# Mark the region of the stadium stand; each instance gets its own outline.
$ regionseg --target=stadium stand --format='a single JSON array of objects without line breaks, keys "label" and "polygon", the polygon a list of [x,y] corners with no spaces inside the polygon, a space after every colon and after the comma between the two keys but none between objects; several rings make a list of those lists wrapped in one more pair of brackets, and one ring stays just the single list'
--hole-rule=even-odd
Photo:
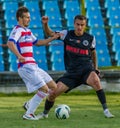
[{"label": "stadium stand", "polygon": [[[64,28],[72,29],[73,27],[73,19],[75,15],[83,13],[82,10],[82,5],[81,1],[77,0],[41,0],[43,1],[35,0],[29,0],[31,1],[25,0],[15,0],[11,2],[10,0],[2,0],[0,3],[1,7],[1,11],[4,14],[2,18],[2,24],[1,26],[5,28],[2,32],[3,34],[4,32],[4,38],[0,36],[0,44],[5,44],[5,40],[3,43],[3,39],[8,37],[12,28],[17,23],[15,18],[15,14],[18,7],[23,5],[28,7],[30,11],[31,15],[31,20],[30,27],[32,31],[38,38],[42,39],[45,37],[41,21],[41,16],[45,15],[49,16],[50,21],[49,24],[52,29],[56,31],[57,29],[60,30]],[[98,63],[99,67],[103,66],[107,66],[116,65],[110,60],[115,59],[118,61],[118,57],[116,57],[118,54],[116,49],[117,49],[119,45],[119,38],[118,34],[120,31],[120,12],[119,14],[120,6],[119,8],[120,3],[119,0],[107,0],[103,1],[99,0],[84,0],[83,4],[84,4],[86,15],[87,19],[88,17],[88,22],[89,32],[95,36],[96,38],[96,42],[97,46],[96,46],[98,58],[99,59]],[[55,57],[59,56],[55,53],[57,52],[63,55],[63,43],[61,46],[61,42],[57,41],[53,42],[50,43],[52,44],[47,47],[43,49],[44,53],[40,53],[34,48],[35,55],[35,57],[40,66],[47,70],[64,70],[64,66],[60,69],[60,66],[56,64],[53,58],[57,58]],[[4,54],[5,54],[6,57],[8,53],[8,61],[3,55],[3,60],[5,67],[4,66],[5,70],[9,70],[6,66],[10,64],[9,69],[11,71],[15,70],[15,72],[17,68],[12,64],[10,57],[12,56],[10,52],[6,48],[2,48]],[[63,56],[60,56],[60,65],[64,65],[63,63]],[[109,28],[110,29],[106,31],[105,24],[107,24]],[[111,52],[115,54],[115,56],[111,56]],[[104,60],[109,60],[105,63]],[[101,1],[103,6],[101,8]],[[40,51],[42,51],[41,48]],[[14,69],[11,68],[13,67]]]}]

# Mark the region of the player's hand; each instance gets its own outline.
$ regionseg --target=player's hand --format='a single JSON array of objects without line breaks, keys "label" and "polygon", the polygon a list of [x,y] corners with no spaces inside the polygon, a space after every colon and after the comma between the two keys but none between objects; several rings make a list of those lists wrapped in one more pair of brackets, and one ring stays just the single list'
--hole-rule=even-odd
[{"label": "player's hand", "polygon": [[56,33],[51,37],[54,39],[58,39],[60,37],[60,33]]},{"label": "player's hand", "polygon": [[18,58],[19,62],[24,63],[25,62],[25,58],[23,56],[19,56]]},{"label": "player's hand", "polygon": [[48,23],[48,17],[47,16],[43,16],[42,18],[42,22],[43,24]]}]

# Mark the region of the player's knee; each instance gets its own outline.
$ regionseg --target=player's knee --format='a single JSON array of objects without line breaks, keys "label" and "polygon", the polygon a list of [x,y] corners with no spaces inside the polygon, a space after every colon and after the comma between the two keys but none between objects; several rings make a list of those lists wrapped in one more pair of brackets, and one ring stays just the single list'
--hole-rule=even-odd
[{"label": "player's knee", "polygon": [[49,91],[48,87],[46,85],[42,87],[38,90],[43,92],[45,93],[48,93]]},{"label": "player's knee", "polygon": [[50,93],[49,98],[50,101],[54,101],[55,100],[57,96],[55,92],[51,92],[53,93]]}]

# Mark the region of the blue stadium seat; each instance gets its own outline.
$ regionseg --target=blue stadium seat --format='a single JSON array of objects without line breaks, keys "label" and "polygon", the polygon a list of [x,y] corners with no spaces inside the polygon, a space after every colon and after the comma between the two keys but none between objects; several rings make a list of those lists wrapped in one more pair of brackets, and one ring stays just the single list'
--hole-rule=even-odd
[{"label": "blue stadium seat", "polygon": [[118,36],[119,37],[115,37],[114,41],[113,39],[114,43],[113,41],[113,46],[112,47],[113,51],[118,51],[119,50],[120,42],[120,37]]},{"label": "blue stadium seat", "polygon": [[34,29],[32,28],[31,30],[34,35],[39,39],[44,39],[44,34],[43,29],[35,28]]},{"label": "blue stadium seat", "polygon": [[111,66],[111,64],[110,57],[100,57],[102,58],[98,58],[98,66],[101,67],[107,66]]},{"label": "blue stadium seat", "polygon": [[74,22],[73,24],[74,18],[75,16],[80,14],[81,13],[80,6],[77,0],[71,1],[69,1],[65,0],[63,4],[63,6],[65,10],[65,17],[67,20],[67,25],[69,28],[74,26]]},{"label": "blue stadium seat", "polygon": [[114,16],[109,18],[109,25],[112,26],[120,26],[120,15],[118,16]]},{"label": "blue stadium seat", "polygon": [[18,70],[18,66],[17,61],[12,61],[10,62],[10,66],[9,70],[15,72],[19,71]]},{"label": "blue stadium seat", "polygon": [[48,70],[47,61],[48,60],[39,59],[37,60],[36,61],[39,67],[46,71]]},{"label": "blue stadium seat", "polygon": [[[120,60],[120,52],[119,48],[116,52],[115,57],[116,60]],[[119,44],[120,44],[120,43],[119,42]]]},{"label": "blue stadium seat", "polygon": [[24,1],[24,6],[26,6],[29,10],[33,11],[41,9],[39,7],[39,2],[37,1]]},{"label": "blue stadium seat", "polygon": [[70,8],[74,7],[78,8],[79,5],[78,0],[64,0],[63,6],[64,10],[66,8]]},{"label": "blue stadium seat", "polygon": [[118,33],[113,34],[112,39],[113,44],[114,43],[119,42],[120,38],[120,31],[116,32]]},{"label": "blue stadium seat", "polygon": [[89,7],[86,11],[86,16],[89,20],[90,16],[92,18],[94,16],[98,16],[99,17],[100,16],[101,18],[101,12],[100,7],[96,7],[93,6]]},{"label": "blue stadium seat", "polygon": [[120,66],[120,60],[118,60],[117,65],[118,66]]},{"label": "blue stadium seat", "polygon": [[119,0],[105,0],[105,5],[104,3],[105,7],[106,8],[107,8],[115,6],[117,7],[120,3],[119,4]]},{"label": "blue stadium seat", "polygon": [[53,53],[52,51],[51,57],[52,58],[50,58],[52,62],[59,61],[63,61],[64,59],[64,55],[63,51],[54,51]]},{"label": "blue stadium seat", "polygon": [[99,1],[97,0],[85,0],[85,7],[86,9],[92,6],[97,7],[101,6],[99,5]]},{"label": "blue stadium seat", "polygon": [[4,71],[4,65],[3,56],[2,58],[0,54],[0,59],[1,57],[0,62],[0,72],[3,71]]},{"label": "blue stadium seat", "polygon": [[106,13],[108,18],[111,18],[115,16],[120,16],[120,12],[119,14],[120,10],[120,8],[118,4],[117,6],[115,6],[107,8],[107,12]]},{"label": "blue stadium seat", "polygon": [[7,19],[5,24],[6,26],[6,28],[12,29],[16,24],[17,26],[17,22],[15,18],[16,17],[12,17]]},{"label": "blue stadium seat", "polygon": [[50,1],[46,0],[43,0],[43,9],[45,10],[49,8],[53,8],[53,9],[58,7],[58,1],[56,0],[53,2],[53,0],[48,0]]},{"label": "blue stadium seat", "polygon": [[52,70],[55,71],[64,71],[65,69],[64,65],[64,61],[59,60],[52,63]]},{"label": "blue stadium seat", "polygon": [[[45,15],[49,17],[49,19],[50,19],[48,23],[50,27],[56,28],[57,27],[62,27],[61,18],[61,16],[59,8],[57,1],[53,2],[54,1],[43,1],[44,6],[43,7],[45,10]],[[44,7],[48,5],[50,7]]]},{"label": "blue stadium seat", "polygon": [[3,6],[3,10],[13,10],[13,7],[16,11],[18,8],[18,2],[16,1],[12,2],[14,1],[4,1],[3,4],[2,8]]},{"label": "blue stadium seat", "polygon": [[64,47],[62,43],[58,44],[51,44],[49,47],[49,52],[61,51],[62,53],[64,51]]},{"label": "blue stadium seat", "polygon": [[99,49],[98,51],[97,49],[98,62],[98,66],[100,67],[107,66],[111,66],[111,62],[109,53],[107,49]]},{"label": "blue stadium seat", "polygon": [[33,47],[33,51],[35,60],[37,62],[38,66],[45,70],[48,70],[47,61],[46,53],[46,49],[45,46],[35,47],[37,46]]},{"label": "blue stadium seat", "polygon": [[96,40],[101,40],[105,42],[107,42],[106,35],[104,28],[98,27],[94,28],[91,28],[89,32],[91,34],[95,36]]}]

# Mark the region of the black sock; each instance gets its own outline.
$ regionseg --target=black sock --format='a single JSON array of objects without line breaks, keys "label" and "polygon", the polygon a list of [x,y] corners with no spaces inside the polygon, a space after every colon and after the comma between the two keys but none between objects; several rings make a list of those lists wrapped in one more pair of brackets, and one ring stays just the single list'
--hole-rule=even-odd
[{"label": "black sock", "polygon": [[105,94],[103,90],[103,89],[96,91],[98,97],[100,102],[101,102],[102,106],[104,110],[107,109],[106,99]]},{"label": "black sock", "polygon": [[50,101],[47,99],[46,98],[44,109],[43,113],[46,114],[48,114],[50,110],[53,106],[54,105],[54,101]]}]

